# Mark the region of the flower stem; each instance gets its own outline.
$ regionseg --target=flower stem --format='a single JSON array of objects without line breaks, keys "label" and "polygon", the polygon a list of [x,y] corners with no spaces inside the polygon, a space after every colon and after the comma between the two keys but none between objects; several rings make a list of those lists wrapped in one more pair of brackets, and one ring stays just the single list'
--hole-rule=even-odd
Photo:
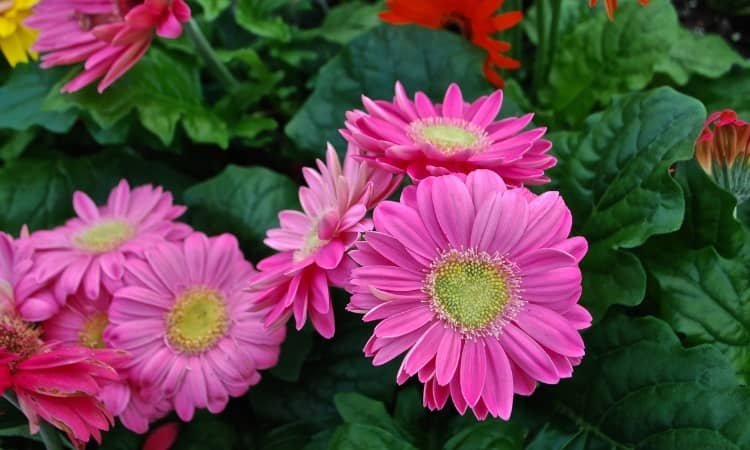
[{"label": "flower stem", "polygon": [[[62,450],[63,446],[58,432],[48,423],[46,421],[40,420],[40,434],[42,441],[45,446],[46,450]],[[11,391],[8,391],[2,396],[11,404],[20,411],[22,411],[17,398]]]},{"label": "flower stem", "polygon": [[192,19],[187,22],[186,30],[189,37],[192,41],[198,53],[207,65],[209,69],[216,77],[220,81],[226,85],[228,91],[232,91],[240,84],[237,80],[231,73],[225,65],[221,62],[195,20]]},{"label": "flower stem", "polygon": [[548,45],[547,54],[545,58],[545,65],[544,78],[547,79],[555,56],[560,25],[560,16],[562,0],[551,0],[552,4],[552,14],[550,24],[550,28]]},{"label": "flower stem", "polygon": [[536,91],[543,84],[545,71],[547,50],[545,14],[547,0],[536,0],[537,10],[536,24],[538,41],[537,43],[536,58],[534,68],[534,78],[533,83]]}]

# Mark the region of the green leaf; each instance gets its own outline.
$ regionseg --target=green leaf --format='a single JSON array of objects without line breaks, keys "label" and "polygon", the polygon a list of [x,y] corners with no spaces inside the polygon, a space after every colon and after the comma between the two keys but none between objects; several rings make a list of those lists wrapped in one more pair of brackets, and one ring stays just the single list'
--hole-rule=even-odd
[{"label": "green leaf", "polygon": [[665,59],[678,36],[678,26],[677,15],[671,3],[666,0],[651,1],[648,8],[644,8],[633,1],[623,2],[617,12],[617,20],[609,21],[604,14],[593,14],[573,27],[570,32],[561,36],[557,52],[552,62],[548,83],[542,83],[538,95],[543,105],[551,107],[558,111],[558,117],[569,124],[578,124],[598,104],[608,104],[616,94],[643,89],[652,79],[656,65]]},{"label": "green leaf", "polygon": [[44,100],[64,73],[61,69],[49,70],[44,70],[33,64],[22,64],[14,69],[10,77],[0,88],[0,128],[21,131],[26,130],[36,125],[42,126],[48,130],[57,133],[65,133],[71,128],[77,117],[74,111],[47,111],[42,108]]},{"label": "green leaf", "polygon": [[336,432],[332,438],[328,448],[330,450],[417,450],[412,445],[401,438],[392,434],[387,431],[377,427],[360,424],[347,424],[338,428]]},{"label": "green leaf", "polygon": [[381,23],[377,13],[383,10],[383,5],[381,1],[371,4],[366,3],[360,0],[355,0],[350,2],[340,4],[329,11],[320,27],[307,30],[301,33],[301,37],[306,38],[319,37],[335,43],[345,44],[364,32],[375,27]]},{"label": "green leaf", "polygon": [[9,161],[16,159],[25,151],[38,135],[37,129],[31,127],[30,129],[16,132],[2,133],[0,136],[3,139],[4,143],[0,144],[0,160]]},{"label": "green leaf", "polygon": [[120,80],[100,95],[93,86],[73,94],[63,94],[53,93],[47,100],[46,106],[55,110],[65,110],[73,107],[86,111],[102,129],[110,129],[132,112],[137,110],[141,125],[158,137],[164,146],[169,146],[173,140],[177,124],[181,121],[186,132],[193,141],[217,145],[222,148],[228,147],[229,131],[225,122],[204,104],[197,65],[189,63],[157,48],[151,48],[146,56]]},{"label": "green leaf", "polygon": [[535,395],[534,400],[541,413],[548,416],[546,425],[534,434],[526,448],[535,450],[640,449],[647,450],[718,449],[737,449],[750,447],[750,418],[747,414],[750,391],[745,387],[739,387],[732,371],[722,354],[708,346],[684,349],[670,328],[663,322],[653,318],[632,319],[621,315],[612,315],[586,333],[587,354],[571,379]]},{"label": "green leaf", "polygon": [[252,167],[248,168],[230,165],[224,171],[215,177],[192,187],[185,192],[185,200],[190,209],[190,221],[196,227],[208,233],[216,234],[225,232],[234,233],[252,256],[259,256],[258,246],[263,240],[268,229],[278,226],[278,214],[281,210],[297,208],[297,186],[287,177],[262,167]]},{"label": "green leaf", "polygon": [[652,235],[672,232],[680,227],[684,211],[684,199],[679,186],[668,173],[670,166],[677,161],[692,157],[693,141],[701,128],[706,113],[700,103],[669,88],[660,88],[652,91],[616,99],[606,111],[591,116],[586,122],[586,129],[579,133],[566,132],[552,135],[559,164],[548,172],[553,181],[548,188],[560,190],[576,221],[576,232],[585,236],[589,240],[590,252],[583,262],[584,278],[583,304],[598,318],[612,304],[636,305],[642,301],[645,288],[645,276],[638,260],[623,250],[641,245]]},{"label": "green leaf", "polygon": [[395,426],[393,420],[386,410],[383,403],[369,398],[357,393],[339,393],[334,398],[335,405],[344,422],[348,424],[356,424],[367,425],[377,427],[397,435],[401,434]]},{"label": "green leaf", "polygon": [[523,449],[524,434],[521,429],[511,423],[493,420],[477,423],[461,430],[445,443],[444,450],[469,450],[482,449],[505,450],[519,450]]},{"label": "green leaf", "polygon": [[689,83],[680,90],[699,99],[704,103],[709,112],[731,109],[735,110],[740,117],[750,120],[750,68],[734,69],[723,77],[713,80],[703,77],[693,77]]},{"label": "green leaf", "polygon": [[725,74],[736,64],[742,64],[744,60],[723,38],[717,35],[700,35],[681,27],[679,32],[678,45],[673,45],[668,56],[657,64],[656,71],[669,75],[678,85],[685,85],[693,74],[699,75],[713,79],[718,78]]},{"label": "green leaf", "polygon": [[309,326],[297,331],[294,325],[290,322],[287,326],[287,337],[282,344],[280,358],[278,363],[268,371],[278,379],[289,382],[295,382],[299,380],[300,373],[303,365],[312,348],[312,339],[313,331]]},{"label": "green leaf", "polygon": [[192,421],[186,424],[182,424],[174,450],[232,449],[238,440],[237,431],[230,425],[216,416],[207,411],[199,410]]},{"label": "green leaf", "polygon": [[99,203],[105,202],[109,191],[123,178],[128,179],[132,186],[147,183],[159,184],[172,191],[179,197],[182,191],[190,182],[189,178],[174,171],[164,164],[147,162],[135,156],[121,152],[107,151],[91,156],[73,159],[61,156],[53,156],[39,159],[31,158],[14,161],[0,169],[0,202],[3,206],[3,214],[0,214],[0,229],[15,235],[25,223],[33,230],[57,226],[73,215],[72,202],[72,195],[75,190],[83,190]]},{"label": "green leaf", "polygon": [[198,4],[202,7],[204,14],[204,18],[208,21],[212,21],[216,19],[221,13],[231,6],[231,0],[197,0]]},{"label": "green leaf", "polygon": [[[399,79],[410,93],[419,90],[424,91],[436,101],[440,101],[450,83],[455,82],[459,83],[466,99],[472,99],[491,92],[491,87],[482,76],[482,63],[484,59],[483,53],[461,37],[451,33],[404,26],[381,26],[355,39],[343,49],[341,54],[329,62],[320,70],[313,93],[287,126],[285,131],[298,147],[314,155],[319,155],[324,151],[326,142],[331,142],[341,150],[345,147],[337,131],[344,126],[344,115],[347,110],[362,108],[361,97],[362,93],[374,99],[391,99],[394,94],[394,84]],[[506,98],[502,115],[512,114],[515,110],[510,99]]]},{"label": "green leaf", "polygon": [[235,12],[235,19],[239,25],[248,31],[261,37],[276,40],[283,42],[290,42],[292,34],[292,29],[282,18],[273,12],[285,3],[277,0],[238,0]]}]

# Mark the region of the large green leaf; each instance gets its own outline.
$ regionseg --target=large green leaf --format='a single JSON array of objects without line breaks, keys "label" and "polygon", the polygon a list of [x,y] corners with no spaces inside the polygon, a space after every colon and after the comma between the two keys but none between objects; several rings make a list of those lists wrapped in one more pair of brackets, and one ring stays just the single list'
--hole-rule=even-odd
[{"label": "large green leaf", "polygon": [[10,77],[0,88],[0,128],[19,130],[27,130],[36,124],[56,133],[66,133],[72,126],[77,116],[73,111],[44,111],[42,107],[44,100],[50,91],[64,74],[60,69],[50,70],[43,70],[34,64],[23,64],[15,68]]},{"label": "large green leaf", "polygon": [[229,131],[225,122],[204,104],[197,65],[183,60],[157,48],[151,48],[146,56],[120,80],[100,95],[93,86],[73,94],[61,94],[53,92],[46,102],[46,107],[60,111],[76,108],[87,111],[101,129],[110,129],[127,116],[131,111],[137,111],[141,124],[161,140],[163,145],[168,146],[172,143],[177,125],[180,122],[190,138],[195,142],[215,144],[223,148],[228,147]]},{"label": "large green leaf", "polygon": [[0,216],[0,229],[15,234],[26,223],[31,229],[48,228],[60,224],[73,215],[72,202],[72,195],[75,190],[85,191],[100,203],[105,201],[110,190],[123,178],[128,179],[132,186],[149,183],[161,185],[179,195],[190,182],[189,178],[173,171],[164,164],[147,162],[133,155],[120,152],[109,151],[74,159],[61,156],[55,156],[42,159],[29,158],[11,162],[0,170],[0,206],[3,212]]},{"label": "large green leaf", "polygon": [[[327,64],[320,70],[313,93],[286,127],[286,132],[300,148],[317,155],[324,151],[326,142],[333,142],[340,150],[344,144],[337,131],[344,125],[344,115],[347,110],[362,108],[361,98],[363,94],[376,99],[393,99],[395,82],[400,79],[409,93],[419,90],[425,91],[435,101],[441,101],[447,86],[453,82],[459,83],[466,99],[472,99],[491,92],[491,87],[482,76],[483,53],[460,36],[444,31],[436,31],[413,27],[381,26],[355,39],[343,49],[342,53]],[[507,95],[502,115],[513,115],[519,112]]]},{"label": "large green leaf", "polygon": [[297,208],[297,186],[287,177],[262,167],[252,167],[248,168],[230,165],[221,173],[215,177],[192,187],[185,192],[185,200],[190,209],[191,224],[209,233],[229,232],[235,234],[252,256],[258,256],[260,246],[268,229],[278,226],[278,214],[282,209]]},{"label": "large green leaf", "polygon": [[623,2],[617,12],[617,20],[609,22],[604,14],[593,14],[580,22],[567,33],[561,35],[552,63],[548,82],[542,84],[538,94],[540,101],[546,106],[554,108],[558,113],[557,118],[575,125],[586,117],[595,105],[608,103],[616,94],[643,89],[651,80],[657,63],[665,59],[678,35],[677,15],[670,1],[664,0],[651,1],[649,8],[644,8],[633,1]]},{"label": "large green leaf", "polygon": [[240,26],[252,33],[264,38],[272,39],[287,42],[291,40],[292,32],[292,28],[274,11],[285,5],[285,0],[238,0],[235,12],[235,19]]},{"label": "large green leaf", "polygon": [[668,74],[678,84],[685,85],[693,74],[699,75],[709,78],[718,78],[725,74],[736,64],[742,64],[744,60],[723,38],[717,35],[699,35],[681,27],[677,40],[666,58],[659,62],[656,67],[656,71]]},{"label": "large green leaf", "polygon": [[557,166],[548,172],[553,181],[549,187],[559,189],[575,217],[577,231],[589,240],[590,252],[583,262],[584,278],[583,302],[597,318],[612,304],[636,305],[642,301],[645,290],[645,275],[637,258],[623,250],[641,245],[652,235],[672,232],[680,227],[684,211],[684,199],[679,186],[668,173],[671,164],[692,156],[692,144],[700,129],[705,115],[702,105],[695,100],[667,88],[660,89],[616,99],[606,111],[592,116],[587,120],[585,130],[578,133],[569,132],[551,135],[555,144],[554,151],[559,160]]},{"label": "large green leaf", "polygon": [[377,13],[384,9],[381,1],[372,4],[366,3],[360,0],[353,1],[341,4],[333,8],[329,11],[320,27],[309,29],[301,33],[301,37],[318,37],[335,43],[344,44],[350,41],[355,37],[368,30],[377,26],[381,22]]},{"label": "large green leaf", "polygon": [[612,315],[593,328],[586,334],[587,354],[572,378],[535,395],[534,402],[548,416],[544,425],[531,437],[527,450],[645,449],[662,450],[704,449],[743,449],[750,447],[750,417],[747,413],[750,391],[745,387],[739,387],[732,371],[722,354],[708,346],[684,349],[674,333],[665,323],[653,318],[634,319],[619,315]]},{"label": "large green leaf", "polygon": [[695,77],[681,90],[699,99],[705,104],[708,111],[713,112],[731,108],[736,111],[738,115],[746,120],[750,120],[750,68],[738,68],[720,78],[713,80],[703,77]]},{"label": "large green leaf", "polygon": [[379,427],[361,424],[345,424],[337,429],[329,444],[328,450],[417,450],[412,445],[403,439]]}]

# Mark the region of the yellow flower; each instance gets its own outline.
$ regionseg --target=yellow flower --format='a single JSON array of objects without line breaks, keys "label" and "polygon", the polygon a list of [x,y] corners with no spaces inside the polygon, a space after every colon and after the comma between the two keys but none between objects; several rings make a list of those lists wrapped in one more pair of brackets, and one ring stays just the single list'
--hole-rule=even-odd
[{"label": "yellow flower", "polygon": [[28,62],[30,57],[35,60],[38,54],[30,49],[36,40],[37,32],[23,25],[23,21],[32,13],[32,8],[38,0],[0,0],[0,50],[13,68],[20,62]]}]

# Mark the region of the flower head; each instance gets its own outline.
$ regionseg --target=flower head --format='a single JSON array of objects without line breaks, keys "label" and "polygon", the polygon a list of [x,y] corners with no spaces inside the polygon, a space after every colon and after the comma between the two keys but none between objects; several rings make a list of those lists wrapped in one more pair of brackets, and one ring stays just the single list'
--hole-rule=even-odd
[{"label": "flower head", "polygon": [[22,62],[24,63],[28,62],[30,58],[36,58],[36,53],[30,50],[36,39],[37,33],[24,25],[23,21],[31,14],[33,6],[36,4],[37,0],[0,0],[0,49],[8,62],[13,67]]},{"label": "flower head", "polygon": [[[605,0],[605,6],[607,14],[610,21],[614,20],[614,13],[617,8],[617,0]],[[649,4],[650,0],[637,0],[643,7]],[[589,6],[594,7],[598,2],[598,0],[589,0]]]},{"label": "flower head", "polygon": [[182,24],[190,19],[191,12],[184,0],[42,0],[26,23],[40,32],[39,40],[33,48],[43,54],[42,68],[83,63],[85,70],[62,88],[62,92],[74,92],[100,79],[98,90],[102,92],[136,64],[149,48],[155,34],[162,38],[173,39],[182,34]]},{"label": "flower head", "polygon": [[571,214],[556,191],[537,196],[523,188],[508,190],[499,175],[480,169],[467,175],[434,176],[404,190],[400,203],[385,201],[374,210],[375,231],[365,233],[365,239],[350,255],[359,266],[352,271],[350,311],[364,314],[364,321],[379,321],[364,351],[379,366],[406,352],[397,376],[400,384],[415,374],[424,385],[424,404],[431,409],[442,409],[449,397],[462,415],[469,407],[480,420],[488,416],[509,418],[514,394],[531,395],[538,381],[553,384],[570,375],[584,354],[584,345],[578,330],[590,326],[591,316],[577,303],[581,293],[581,273],[578,265],[588,247],[582,237],[569,237],[572,221]]},{"label": "flower head", "polygon": [[245,287],[254,270],[241,254],[236,238],[230,235],[209,238],[199,233],[193,233],[181,243],[164,243],[146,251],[144,260],[134,259],[128,262],[124,286],[115,293],[109,313],[109,324],[103,337],[109,345],[129,351],[133,356],[130,374],[148,395],[167,399],[182,420],[190,421],[196,408],[205,408],[214,413],[222,412],[230,397],[240,396],[260,380],[259,371],[276,365],[286,328],[264,329],[262,319],[267,311],[251,302]]},{"label": "flower head", "polygon": [[4,379],[2,387],[12,389],[17,397],[20,408],[29,421],[32,434],[38,433],[41,418],[66,433],[77,448],[83,449],[86,443],[92,438],[101,443],[101,431],[106,431],[112,423],[112,416],[103,404],[96,399],[104,384],[118,381],[120,377],[115,367],[122,367],[127,357],[121,352],[106,350],[94,350],[80,346],[42,343],[37,330],[12,313],[0,316],[0,373]]},{"label": "flower head", "polygon": [[91,198],[81,192],[75,192],[72,203],[78,216],[70,220],[64,225],[53,230],[36,232],[30,237],[34,252],[34,273],[38,282],[53,282],[56,303],[52,305],[50,314],[36,320],[47,320],[72,295],[79,291],[91,300],[100,297],[102,285],[110,292],[116,288],[124,272],[125,258],[129,256],[142,256],[145,250],[160,242],[181,239],[191,231],[187,225],[172,222],[184,212],[184,207],[173,204],[172,195],[150,185],[140,186],[132,190],[124,179],[110,194],[106,205],[97,207]]},{"label": "flower head", "polygon": [[504,81],[496,69],[519,69],[520,62],[503,54],[511,49],[510,43],[492,38],[495,33],[507,30],[518,24],[523,18],[522,11],[513,11],[495,15],[496,11],[502,6],[505,0],[388,0],[386,4],[388,9],[380,14],[382,20],[395,25],[416,24],[433,29],[446,29],[458,31],[474,44],[486,51],[488,55],[484,65],[484,73],[488,80],[498,87],[504,87]]},{"label": "flower head", "polygon": [[344,286],[350,266],[344,256],[362,232],[371,228],[371,221],[366,218],[367,211],[394,191],[401,179],[379,169],[357,161],[352,156],[359,151],[352,146],[342,167],[334,147],[328,146],[326,163],[317,160],[318,172],[308,167],[302,170],[308,186],[300,188],[299,197],[304,212],[288,210],[279,214],[281,228],[269,230],[265,242],[268,246],[280,252],[258,263],[259,273],[250,280],[250,289],[257,303],[271,305],[271,309],[265,324],[269,326],[285,321],[293,313],[297,328],[301,329],[309,316],[316,330],[324,337],[331,338],[335,331],[334,316],[328,285]]},{"label": "flower head", "polygon": [[750,123],[738,119],[736,113],[730,109],[711,114],[706,122],[703,130],[696,143],[695,150],[695,158],[707,174],[713,178],[720,186],[734,194],[740,203],[750,198]]},{"label": "flower head", "polygon": [[453,83],[447,90],[442,104],[433,104],[422,91],[416,93],[414,101],[409,99],[402,85],[397,82],[394,101],[374,100],[363,97],[365,111],[357,110],[347,112],[345,128],[340,131],[348,141],[362,149],[361,158],[374,162],[391,171],[406,172],[417,181],[428,176],[460,172],[465,173],[482,168],[496,171],[509,184],[539,184],[549,181],[543,171],[555,165],[556,159],[548,153],[552,144],[543,138],[545,127],[522,131],[532,120],[533,114],[496,120],[502,104],[503,93],[499,90],[472,103],[466,103],[459,87]]}]

